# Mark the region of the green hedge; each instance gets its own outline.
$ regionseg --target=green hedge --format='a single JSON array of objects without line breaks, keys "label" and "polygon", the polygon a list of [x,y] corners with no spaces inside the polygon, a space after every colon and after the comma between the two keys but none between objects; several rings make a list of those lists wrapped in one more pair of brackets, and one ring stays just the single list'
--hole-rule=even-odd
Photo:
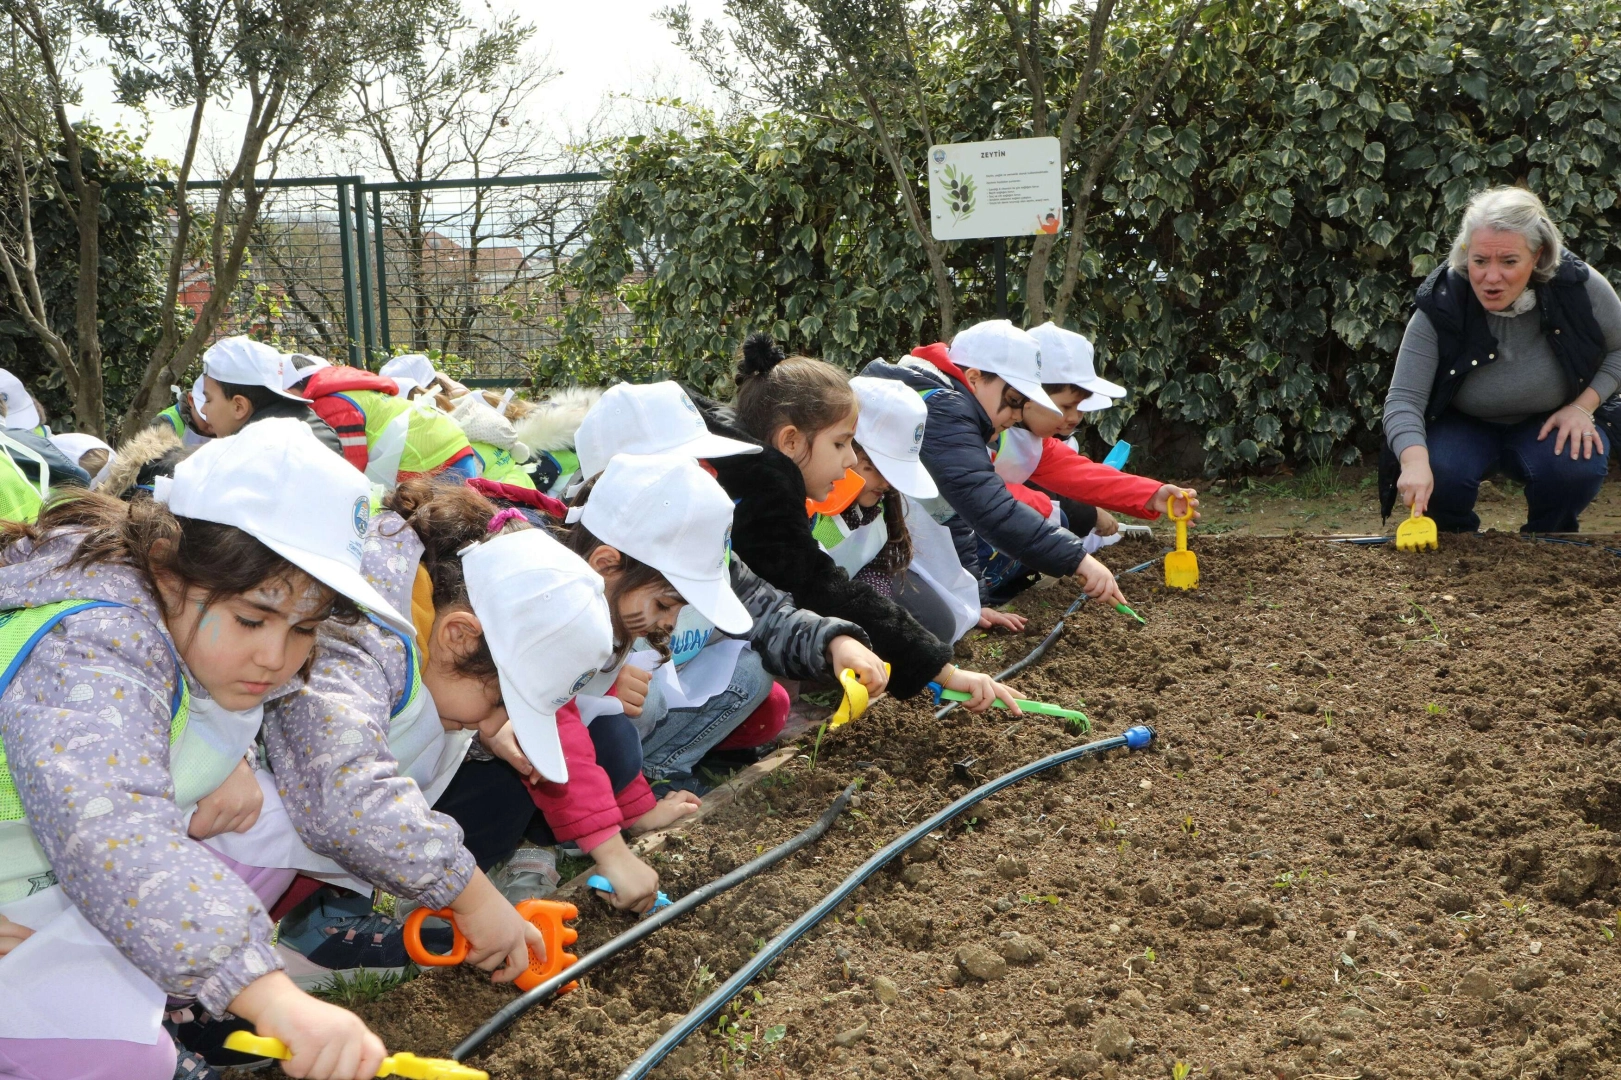
[{"label": "green hedge", "polygon": [[[1163,92],[1122,146],[1095,195],[1074,325],[1095,338],[1104,369],[1134,391],[1126,406],[1101,414],[1100,434],[1111,440],[1125,425],[1163,450],[1193,445],[1209,472],[1287,461],[1356,461],[1374,448],[1388,375],[1417,280],[1443,258],[1464,201],[1489,184],[1524,183],[1545,198],[1576,252],[1602,270],[1621,270],[1621,220],[1613,213],[1621,183],[1621,4],[1305,0],[1297,4],[1211,7]],[[613,191],[598,207],[589,246],[569,269],[569,288],[580,290],[556,365],[577,371],[601,349],[601,313],[620,303],[636,327],[607,359],[618,371],[639,358],[706,387],[721,382],[738,341],[753,328],[769,328],[791,346],[853,367],[875,356],[893,356],[938,333],[922,249],[905,224],[891,176],[866,141],[846,128],[775,114],[701,124],[696,131],[629,141],[619,148]],[[950,125],[950,140],[1021,136],[1026,96],[996,35],[979,27],[932,56],[934,115]],[[989,241],[951,245],[961,326],[989,316]],[[1132,72],[1168,38],[1167,25],[1118,25],[1109,52],[1117,69],[1108,115],[1130,101]],[[1013,318],[1019,318],[1023,242],[1010,244]],[[644,281],[631,272],[651,258],[658,269]],[[1066,89],[1055,74],[1048,96],[1061,103]],[[1070,37],[1077,28],[1059,19],[1051,32]]]}]

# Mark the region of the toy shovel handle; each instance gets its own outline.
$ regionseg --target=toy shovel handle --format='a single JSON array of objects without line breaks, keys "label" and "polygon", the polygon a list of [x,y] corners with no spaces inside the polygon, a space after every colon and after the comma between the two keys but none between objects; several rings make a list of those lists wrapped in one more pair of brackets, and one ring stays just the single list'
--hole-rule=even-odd
[{"label": "toy shovel handle", "polygon": [[[414,962],[423,967],[455,966],[464,962],[468,956],[469,942],[460,930],[450,909],[434,909],[416,908],[407,917],[402,932],[407,953]],[[450,952],[443,954],[434,953],[428,950],[421,940],[422,924],[427,917],[437,917],[449,921],[453,936],[453,944]]]},{"label": "toy shovel handle", "polygon": [[[1191,520],[1194,514],[1191,498],[1185,494],[1180,493],[1170,497],[1167,501],[1166,514],[1174,521],[1186,523]],[[1175,509],[1176,504],[1179,499],[1183,502],[1184,513],[1178,514]]]}]

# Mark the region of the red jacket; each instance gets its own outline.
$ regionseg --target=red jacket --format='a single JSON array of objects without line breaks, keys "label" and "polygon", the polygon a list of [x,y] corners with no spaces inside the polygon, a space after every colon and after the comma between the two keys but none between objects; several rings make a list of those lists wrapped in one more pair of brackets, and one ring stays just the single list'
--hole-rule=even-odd
[{"label": "red jacket", "polygon": [[651,810],[657,801],[648,781],[639,773],[622,791],[615,793],[607,773],[597,764],[593,742],[573,700],[569,702],[556,713],[558,732],[569,775],[568,783],[545,781],[529,785],[529,793],[558,841],[573,841],[587,853]]}]

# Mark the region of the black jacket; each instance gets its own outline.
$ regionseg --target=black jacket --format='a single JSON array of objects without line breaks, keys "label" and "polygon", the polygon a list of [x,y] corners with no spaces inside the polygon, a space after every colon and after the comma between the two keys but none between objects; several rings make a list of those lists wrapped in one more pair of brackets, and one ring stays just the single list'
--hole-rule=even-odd
[{"label": "black jacket", "polygon": [[[45,436],[38,435],[31,431],[19,429],[5,429],[7,437],[39,454],[48,469],[50,487],[54,489],[63,486],[88,487],[91,478],[77,463],[73,461]],[[8,454],[30,481],[35,484],[39,483],[38,464],[28,456],[8,450]]]},{"label": "black jacket", "polygon": [[307,402],[300,402],[289,399],[279,399],[272,404],[256,410],[247,423],[274,417],[291,417],[302,421],[308,425],[321,443],[343,458],[343,447],[338,435],[326,421],[316,414]]},{"label": "black jacket", "polygon": [[[770,446],[758,453],[710,459],[721,485],[735,503],[732,541],[735,552],[764,580],[790,594],[798,608],[834,619],[848,620],[865,630],[874,651],[893,666],[888,692],[901,699],[916,694],[953,658],[952,646],[935,638],[905,610],[864,583],[853,581],[816,542],[805,507],[806,493],[801,472],[791,460]],[[759,446],[759,441],[741,429],[733,411],[729,408],[688,390],[711,432]]]},{"label": "black jacket", "polygon": [[933,391],[925,399],[928,415],[919,457],[955,516],[945,522],[952,530],[962,564],[978,579],[984,578],[978,555],[978,539],[1042,573],[1059,577],[1075,573],[1086,553],[1082,541],[1072,533],[1057,527],[1012,495],[1005,480],[996,472],[988,452],[997,432],[979,401],[954,376],[928,360],[914,357],[899,365],[876,359],[863,370],[863,376],[900,380],[918,392]]},{"label": "black jacket", "polygon": [[[1444,265],[1431,272],[1415,293],[1415,307],[1427,316],[1437,333],[1438,355],[1436,374],[1425,412],[1426,423],[1434,423],[1449,409],[1457,391],[1471,372],[1497,361],[1497,342],[1489,328],[1486,313],[1466,276]],[[1594,315],[1586,285],[1591,269],[1581,260],[1567,251],[1551,280],[1533,284],[1542,331],[1576,394],[1586,387],[1599,369],[1606,352],[1603,332]],[[1382,517],[1388,517],[1394,507],[1401,464],[1386,440],[1381,447],[1380,485]]]}]

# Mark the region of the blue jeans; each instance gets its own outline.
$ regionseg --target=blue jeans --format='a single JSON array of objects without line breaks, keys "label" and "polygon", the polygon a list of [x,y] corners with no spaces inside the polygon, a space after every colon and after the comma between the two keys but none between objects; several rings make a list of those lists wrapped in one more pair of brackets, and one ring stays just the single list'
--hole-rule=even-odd
[{"label": "blue jeans", "polygon": [[1556,432],[1539,441],[1537,435],[1548,414],[1537,415],[1515,424],[1498,424],[1470,417],[1453,410],[1428,426],[1426,438],[1435,485],[1428,512],[1442,532],[1472,532],[1479,528],[1479,519],[1474,509],[1481,480],[1496,468],[1524,483],[1529,515],[1521,532],[1578,532],[1580,514],[1597,495],[1607,474],[1610,442],[1602,426],[1598,430],[1604,453],[1572,460],[1568,440],[1563,455],[1554,455]]},{"label": "blue jeans", "polygon": [[656,680],[651,684],[640,720],[642,728],[648,731],[642,742],[644,775],[652,782],[690,777],[698,762],[762,704],[770,693],[774,679],[765,670],[758,654],[751,649],[744,649],[726,688],[699,707],[670,709],[665,701],[660,683]]}]

